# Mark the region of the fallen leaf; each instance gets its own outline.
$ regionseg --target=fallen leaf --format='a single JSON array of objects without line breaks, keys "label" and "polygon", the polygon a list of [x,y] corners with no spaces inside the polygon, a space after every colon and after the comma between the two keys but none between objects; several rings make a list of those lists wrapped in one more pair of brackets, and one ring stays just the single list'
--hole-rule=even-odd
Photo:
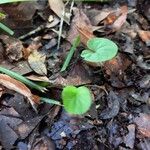
[{"label": "fallen leaf", "polygon": [[121,15],[116,19],[112,26],[112,28],[116,31],[120,30],[122,26],[126,21],[127,16],[128,12],[128,7],[126,6],[122,6],[120,9],[120,11]]},{"label": "fallen leaf", "polygon": [[31,76],[26,76],[27,78],[31,80],[36,81],[49,82],[49,79],[45,76],[41,76],[33,75],[29,75]]},{"label": "fallen leaf", "polygon": [[10,62],[16,61],[20,60],[23,56],[23,49],[24,49],[23,45],[21,41],[12,37],[10,37],[6,35],[0,35],[0,39],[1,39],[3,44],[5,45],[6,49],[4,52],[4,53],[8,58]]},{"label": "fallen leaf", "polygon": [[39,116],[37,117],[36,117],[32,119],[30,119],[26,121],[22,122],[19,124],[18,125],[15,129],[15,131],[17,131],[21,139],[25,139],[37,126],[41,121],[43,118],[43,116]]},{"label": "fallen leaf", "polygon": [[102,10],[97,12],[100,12],[95,16],[93,16],[95,17],[90,19],[92,19],[92,23],[95,25],[99,25],[97,24],[99,23],[109,16],[110,13],[111,15],[112,11],[113,10],[103,9]]},{"label": "fallen leaf", "polygon": [[100,118],[105,119],[110,119],[115,117],[119,112],[120,108],[120,104],[119,100],[120,98],[115,92],[111,91],[110,90],[108,97],[108,107],[101,112],[100,117]]},{"label": "fallen leaf", "polygon": [[110,75],[115,74],[119,75],[123,74],[123,73],[129,66],[130,64],[131,66],[131,61],[128,59],[126,55],[122,54],[118,54],[118,56],[109,61],[108,61],[103,64],[103,68],[105,69],[106,73],[106,74]]},{"label": "fallen leaf", "polygon": [[22,119],[21,121],[20,116],[16,111],[16,110],[11,107],[7,107],[7,108],[1,110],[0,113],[0,140],[3,147],[4,148],[10,150],[8,149],[12,149],[14,148],[14,144],[17,140],[19,138],[18,134],[14,131],[14,128],[18,126],[21,122],[22,124]]},{"label": "fallen leaf", "polygon": [[113,13],[110,13],[104,21],[105,26],[106,25],[110,25],[114,23],[117,18],[116,14],[114,13],[116,12],[111,12]]},{"label": "fallen leaf", "polygon": [[47,69],[45,63],[46,55],[41,53],[36,50],[34,50],[30,55],[28,58],[28,61],[30,66],[37,74],[42,75],[46,75],[47,73]]},{"label": "fallen leaf", "polygon": [[126,145],[126,147],[130,147],[132,150],[134,148],[135,138],[135,125],[133,124],[131,124],[127,126],[128,130],[128,134],[124,137],[124,142]]},{"label": "fallen leaf", "polygon": [[[33,26],[32,23],[32,18],[34,15],[36,11],[37,10],[41,9],[41,5],[34,1],[35,2],[31,1],[33,2],[29,1],[31,2],[26,2],[20,3],[13,5],[1,5],[2,10],[7,14],[7,16],[5,20],[4,20],[7,25],[13,29],[19,29],[22,31],[20,32],[25,32],[21,29],[27,28],[29,29]],[[22,34],[24,33],[20,33]]]},{"label": "fallen leaf", "polygon": [[49,150],[47,149],[51,150],[54,150],[55,148],[56,150],[55,145],[52,140],[48,137],[47,136],[44,136],[40,137],[36,137],[34,140],[34,142],[32,146],[32,150]]},{"label": "fallen leaf", "polygon": [[24,48],[23,52],[23,56],[26,60],[32,52],[39,49],[41,47],[41,43],[38,41],[32,41],[30,45],[26,48]]},{"label": "fallen leaf", "polygon": [[3,89],[4,88],[0,87],[0,97],[1,97],[3,93]]},{"label": "fallen leaf", "polygon": [[82,27],[77,26],[77,29],[79,33],[81,41],[84,45],[87,45],[87,41],[90,39],[95,37],[93,34],[92,30],[89,30],[89,28],[86,28],[82,26]]},{"label": "fallen leaf", "polygon": [[67,78],[64,78],[60,75],[55,79],[50,80],[50,82],[52,85],[57,87],[58,86],[63,87],[64,86],[73,85],[78,86],[79,85],[91,83],[91,81],[90,80],[85,82],[80,78],[82,77],[76,76],[72,77],[68,76]]},{"label": "fallen leaf", "polygon": [[[65,10],[65,5],[62,0],[48,0],[50,7],[56,14],[58,17],[62,18],[63,16],[63,14]],[[69,13],[68,15],[65,11],[64,17],[64,21],[69,24],[69,19],[70,21]]]},{"label": "fallen leaf", "polygon": [[34,109],[36,110],[34,104],[32,96],[33,98],[33,96],[30,90],[22,83],[21,82],[14,79],[8,76],[9,75],[0,74],[0,84],[9,89],[17,92],[25,96],[29,101]]},{"label": "fallen leaf", "polygon": [[79,34],[81,38],[81,42],[86,45],[87,42],[89,38],[90,38],[94,37],[93,33],[92,26],[89,19],[83,11],[79,9],[75,8],[74,11],[74,15],[75,15],[71,23],[71,27],[68,34],[67,39],[70,43],[73,43],[73,41]]},{"label": "fallen leaf", "polygon": [[27,61],[20,61],[15,63],[11,63],[6,61],[3,61],[0,65],[2,66],[0,67],[6,68],[10,70],[18,73],[22,75],[28,74],[28,73],[32,72],[32,70],[29,65]]},{"label": "fallen leaf", "polygon": [[141,38],[143,42],[145,42],[147,46],[150,46],[150,31],[138,30],[138,34],[140,38]]},{"label": "fallen leaf", "polygon": [[134,119],[134,121],[137,126],[138,133],[139,133],[142,138],[146,138],[144,137],[150,138],[150,115],[148,114],[140,113],[140,115]]}]

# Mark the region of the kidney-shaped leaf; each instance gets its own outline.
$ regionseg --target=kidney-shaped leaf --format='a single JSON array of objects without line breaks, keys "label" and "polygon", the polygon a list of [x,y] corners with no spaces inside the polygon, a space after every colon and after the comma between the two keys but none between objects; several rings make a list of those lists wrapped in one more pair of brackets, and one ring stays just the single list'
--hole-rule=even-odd
[{"label": "kidney-shaped leaf", "polygon": [[112,41],[108,39],[104,38],[93,38],[89,40],[88,39],[87,45],[89,49],[82,51],[81,56],[84,60],[91,62],[97,62],[95,63],[102,62],[112,59],[115,55],[116,56],[118,49],[117,45]]},{"label": "kidney-shaped leaf", "polygon": [[89,89],[83,86],[82,86],[78,88],[77,88],[73,86],[67,86],[63,89],[62,94],[62,96],[64,107],[67,112],[71,114],[82,114],[86,113],[89,109],[91,105],[92,101],[92,99],[91,94]]}]

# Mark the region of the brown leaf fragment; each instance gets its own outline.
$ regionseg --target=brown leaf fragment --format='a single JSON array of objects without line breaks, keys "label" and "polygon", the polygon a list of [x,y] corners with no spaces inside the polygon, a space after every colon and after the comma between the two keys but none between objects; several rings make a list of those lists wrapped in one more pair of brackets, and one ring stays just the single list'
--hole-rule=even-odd
[{"label": "brown leaf fragment", "polygon": [[99,25],[97,24],[99,23],[104,20],[104,19],[108,17],[108,15],[112,13],[112,10],[104,9],[103,9],[99,12],[98,10],[99,13],[95,16],[93,16],[95,17],[90,19],[92,19],[92,23],[95,25]]},{"label": "brown leaf fragment", "polygon": [[150,31],[139,30],[138,33],[139,37],[141,38],[143,42],[145,42],[147,46],[150,46]]},{"label": "brown leaf fragment", "polygon": [[46,55],[41,53],[42,52],[39,52],[36,50],[32,52],[28,58],[28,61],[30,66],[37,74],[42,75],[46,75],[47,73],[47,69],[45,63]]},{"label": "brown leaf fragment", "polygon": [[16,61],[20,60],[23,56],[23,49],[24,49],[23,45],[21,41],[12,37],[10,37],[6,35],[0,35],[0,38],[5,45],[6,51],[4,51],[5,54],[8,58],[10,62],[15,61]]},{"label": "brown leaf fragment", "polygon": [[1,64],[1,66],[10,70],[18,73],[22,75],[24,75],[32,72],[32,70],[29,65],[27,61],[20,61],[15,63],[11,63],[6,61],[3,61]]},{"label": "brown leaf fragment", "polygon": [[[62,0],[48,0],[50,7],[56,14],[58,17],[62,18],[63,16],[63,14],[65,10],[65,5]],[[64,21],[69,24],[70,17],[69,14],[68,15],[65,11],[64,17]]]},{"label": "brown leaf fragment", "polygon": [[16,141],[19,137],[15,131],[14,132],[14,128],[18,126],[21,122],[22,124],[22,120],[19,118],[17,118],[21,116],[11,107],[12,108],[5,108],[0,111],[0,140],[3,147],[4,148],[8,150],[13,148],[13,146]]},{"label": "brown leaf fragment", "polygon": [[122,26],[126,21],[127,16],[128,12],[128,7],[126,6],[122,6],[120,9],[120,11],[121,15],[116,19],[112,26],[112,28],[116,31],[120,30]]},{"label": "brown leaf fragment", "polygon": [[100,117],[102,119],[107,119],[114,118],[119,113],[120,107],[120,101],[119,103],[120,99],[120,98],[117,93],[116,93],[112,91],[110,91],[107,98],[108,100],[108,107],[101,112]]},{"label": "brown leaf fragment", "polygon": [[114,23],[117,18],[116,14],[113,12],[112,13],[108,15],[106,19],[104,21],[105,26],[106,25],[110,25]]},{"label": "brown leaf fragment", "polygon": [[32,101],[32,96],[33,96],[30,90],[22,83],[21,82],[14,79],[7,75],[1,74],[0,75],[0,84],[11,90],[15,91],[25,96],[29,101],[34,109],[35,109],[33,99]]},{"label": "brown leaf fragment", "polygon": [[31,1],[29,2],[30,1],[26,2],[20,3],[13,5],[1,5],[2,10],[3,10],[7,16],[5,20],[4,20],[5,22],[10,28],[15,29],[22,30],[20,31],[21,33],[19,34],[24,34],[21,32],[24,32],[23,29],[32,29],[30,28],[34,25],[32,25],[32,18],[34,15],[36,11],[37,10],[41,9],[41,5],[34,1],[35,2]]},{"label": "brown leaf fragment", "polygon": [[32,146],[32,150],[54,150],[55,148],[55,146],[53,142],[52,143],[52,139],[51,141],[50,138],[46,136],[41,136],[43,137],[36,138]]},{"label": "brown leaf fragment", "polygon": [[73,41],[79,34],[81,37],[81,42],[86,45],[88,39],[94,36],[93,35],[92,27],[91,23],[89,19],[84,12],[80,9],[76,9],[78,8],[74,9],[74,15],[75,15],[71,23],[71,27],[68,34],[67,40],[71,43],[73,43]]},{"label": "brown leaf fragment", "polygon": [[134,119],[134,121],[137,126],[138,133],[139,133],[141,138],[147,138],[145,137],[150,138],[150,115],[148,114],[140,113],[140,115]]},{"label": "brown leaf fragment", "polygon": [[39,41],[39,39],[36,40],[38,41],[32,41],[30,45],[26,48],[24,48],[23,52],[23,56],[26,60],[32,52],[39,49],[42,45]]},{"label": "brown leaf fragment", "polygon": [[63,87],[61,86],[75,85],[76,86],[89,83],[92,81],[88,80],[90,81],[86,81],[86,83],[80,78],[82,77],[76,76],[72,77],[68,76],[66,79],[64,78],[60,75],[54,80],[52,80],[54,79],[50,80],[50,83],[54,85],[52,86],[59,86]]},{"label": "brown leaf fragment", "polygon": [[87,45],[87,41],[90,39],[95,37],[93,34],[92,29],[90,32],[89,28],[82,27],[78,27],[77,25],[77,29],[79,33],[81,41],[84,45]]},{"label": "brown leaf fragment", "polygon": [[103,66],[105,70],[108,75],[116,74],[120,75],[123,74],[124,71],[131,65],[131,61],[127,58],[127,56],[123,54],[119,54],[118,56],[109,61],[105,62]]},{"label": "brown leaf fragment", "polygon": [[124,142],[126,145],[126,147],[128,147],[132,149],[134,148],[135,136],[135,125],[133,124],[129,124],[131,125],[128,125],[127,129],[128,127],[128,133],[124,138]]},{"label": "brown leaf fragment", "polygon": [[40,122],[42,120],[43,116],[38,116],[40,117],[36,117],[32,119],[25,121],[19,124],[15,129],[20,136],[21,139],[25,139],[37,126]]},{"label": "brown leaf fragment", "polygon": [[36,81],[49,82],[49,79],[45,76],[41,76],[33,75],[29,75],[31,76],[26,76],[27,78],[31,80]]}]

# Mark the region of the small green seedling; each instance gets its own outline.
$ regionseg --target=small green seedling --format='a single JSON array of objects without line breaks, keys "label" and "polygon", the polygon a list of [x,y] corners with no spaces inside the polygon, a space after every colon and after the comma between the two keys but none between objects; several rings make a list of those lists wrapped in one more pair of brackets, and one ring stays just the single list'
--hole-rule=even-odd
[{"label": "small green seedling", "polygon": [[89,40],[88,39],[87,45],[88,49],[82,51],[81,56],[85,61],[93,63],[101,63],[105,61],[107,61],[111,59],[116,56],[116,55],[118,51],[118,46],[112,41],[108,39],[104,38],[93,38]]},{"label": "small green seedling", "polygon": [[64,107],[67,112],[71,114],[80,115],[86,113],[89,109],[91,105],[92,101],[92,98],[90,90],[84,86],[78,87],[78,88],[74,86],[67,86],[63,89],[62,94],[62,98]]}]

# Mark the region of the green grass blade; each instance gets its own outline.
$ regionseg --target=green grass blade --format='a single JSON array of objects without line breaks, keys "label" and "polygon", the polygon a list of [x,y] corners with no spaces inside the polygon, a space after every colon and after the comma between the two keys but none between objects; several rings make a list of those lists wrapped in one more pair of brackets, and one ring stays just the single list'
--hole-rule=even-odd
[{"label": "green grass blade", "polygon": [[0,72],[1,72],[8,75],[13,78],[20,81],[25,84],[32,88],[37,90],[43,92],[47,89],[46,88],[38,85],[39,84],[36,84],[23,76],[15,72],[14,72],[2,67],[0,67]]},{"label": "green grass blade", "polygon": [[12,3],[16,2],[20,2],[31,1],[32,2],[33,1],[37,1],[35,0],[0,0],[0,4]]},{"label": "green grass blade", "polygon": [[61,72],[65,71],[68,66],[73,55],[77,46],[80,44],[80,36],[77,36],[74,41],[72,46],[70,50],[64,63],[61,69]]},{"label": "green grass blade", "polygon": [[53,104],[57,105],[62,106],[62,104],[60,102],[53,99],[46,98],[40,97],[40,99],[41,101],[46,103]]},{"label": "green grass blade", "polygon": [[11,35],[15,34],[14,33],[11,29],[4,25],[5,24],[0,23],[0,28]]}]

